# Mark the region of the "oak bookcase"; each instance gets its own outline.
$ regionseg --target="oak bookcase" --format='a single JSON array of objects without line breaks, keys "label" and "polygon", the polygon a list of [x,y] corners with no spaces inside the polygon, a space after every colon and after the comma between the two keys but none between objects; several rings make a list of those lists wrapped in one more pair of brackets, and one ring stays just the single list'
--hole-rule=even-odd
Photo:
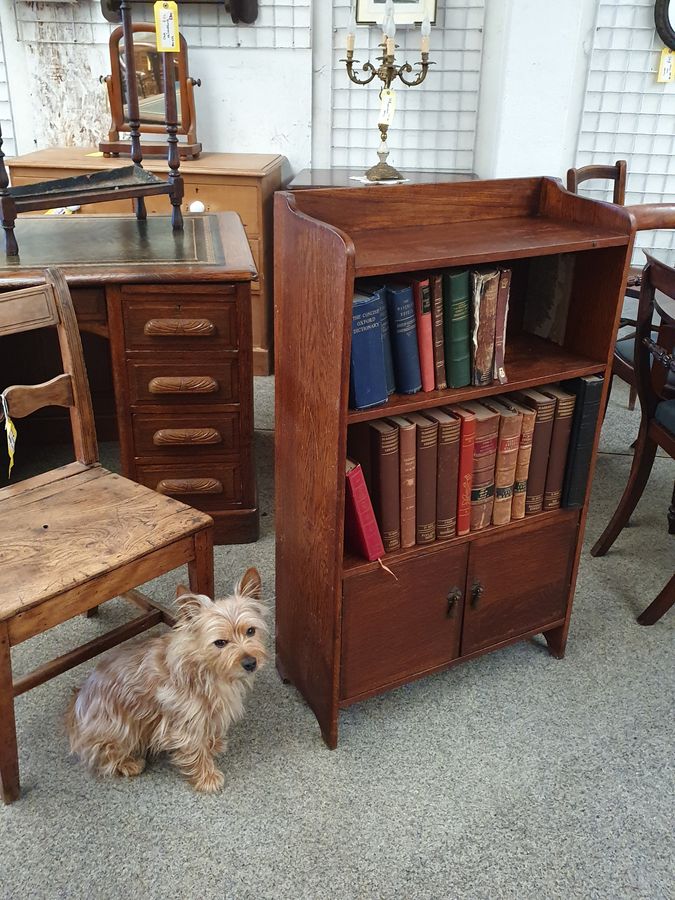
[{"label": "oak bookcase", "polygon": [[[276,505],[276,655],[279,673],[301,691],[318,719],[324,739],[332,749],[337,745],[339,710],[382,691],[542,632],[552,655],[561,659],[565,649],[588,502],[588,487],[584,507],[543,512],[509,524],[384,555],[398,582],[377,564],[344,554],[345,463],[347,430],[350,424],[591,374],[608,375],[636,225],[629,210],[569,194],[555,178],[528,178],[486,181],[279,192],[275,198]],[[513,272],[506,352],[508,384],[392,396],[386,406],[357,412],[348,409],[351,308],[355,278],[487,263],[509,264]],[[524,331],[525,303],[550,306],[553,298],[526,288],[533,258],[573,254],[566,325],[560,344]],[[599,425],[595,437],[591,475],[597,449]]]}]

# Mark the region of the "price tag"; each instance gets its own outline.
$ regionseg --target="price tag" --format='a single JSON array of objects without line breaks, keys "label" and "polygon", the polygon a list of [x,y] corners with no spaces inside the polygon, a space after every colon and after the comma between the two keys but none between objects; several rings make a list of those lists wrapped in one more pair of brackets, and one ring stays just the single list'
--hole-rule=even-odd
[{"label": "price tag", "polygon": [[396,107],[396,96],[394,90],[390,89],[383,89],[380,93],[381,106],[378,124],[390,126],[393,119]]},{"label": "price tag", "polygon": [[156,45],[159,52],[180,52],[177,2],[173,0],[157,0],[154,5],[154,12],[156,31]]},{"label": "price tag", "polygon": [[658,70],[657,79],[657,83],[666,83],[675,81],[675,51],[668,48],[664,48],[661,53],[660,61]]},{"label": "price tag", "polygon": [[16,428],[12,420],[9,415],[7,400],[3,392],[0,396],[5,420],[5,427],[7,442],[9,461],[8,478],[11,478],[11,473],[14,463],[14,458],[17,434]]}]

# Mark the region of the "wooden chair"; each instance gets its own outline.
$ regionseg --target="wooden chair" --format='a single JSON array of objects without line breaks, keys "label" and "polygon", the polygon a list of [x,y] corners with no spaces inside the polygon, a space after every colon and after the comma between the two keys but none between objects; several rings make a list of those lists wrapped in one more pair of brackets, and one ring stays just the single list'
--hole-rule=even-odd
[{"label": "wooden chair", "polygon": [[[0,295],[0,336],[45,327],[56,327],[64,373],[40,385],[7,387],[3,393],[10,418],[18,420],[45,406],[69,407],[74,446],[77,461],[0,490],[0,788],[5,804],[19,797],[19,772],[13,698],[160,622],[173,623],[173,614],[133,588],[186,563],[193,591],[213,595],[212,518],[183,504],[103,469],[99,464],[93,415],[81,344],[73,306],[65,279],[59,270],[47,270],[45,285]],[[10,648],[100,604],[121,594],[144,611],[140,616],[13,681]]]},{"label": "wooden chair", "polygon": [[[667,390],[667,375],[675,372],[675,270],[648,255],[648,262],[643,272],[637,319],[635,343],[636,379],[642,414],[635,452],[628,482],[614,515],[591,551],[593,556],[603,556],[611,546],[627,522],[641,496],[650,474],[658,446],[675,458],[675,401]],[[654,624],[675,602],[675,574],[661,593],[639,617],[638,622],[644,625]],[[660,316],[656,342],[652,337],[654,311]],[[669,521],[675,523],[675,493],[674,489]],[[663,296],[659,295],[655,298],[655,291],[660,291]]]}]

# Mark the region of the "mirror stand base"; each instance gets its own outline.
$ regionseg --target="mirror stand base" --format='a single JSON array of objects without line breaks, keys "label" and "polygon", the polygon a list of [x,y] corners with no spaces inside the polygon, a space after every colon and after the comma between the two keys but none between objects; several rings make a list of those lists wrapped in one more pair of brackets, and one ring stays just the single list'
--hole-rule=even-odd
[{"label": "mirror stand base", "polygon": [[[129,156],[131,152],[130,142],[125,140],[117,141],[103,141],[99,143],[99,151],[103,153],[104,157],[110,157]],[[143,154],[143,158],[158,157],[166,158],[168,150],[167,142],[149,143],[142,141],[141,146]],[[178,142],[179,155],[181,160],[199,158],[202,151],[201,143]]]}]

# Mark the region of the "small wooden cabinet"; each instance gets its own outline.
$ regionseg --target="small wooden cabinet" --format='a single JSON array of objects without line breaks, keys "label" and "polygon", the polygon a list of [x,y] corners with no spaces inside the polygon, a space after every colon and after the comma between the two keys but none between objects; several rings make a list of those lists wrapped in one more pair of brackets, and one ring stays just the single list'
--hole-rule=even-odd
[{"label": "small wooden cabinet", "polygon": [[[272,370],[272,296],[272,202],[274,192],[280,188],[286,175],[286,160],[282,156],[271,154],[202,153],[198,160],[182,160],[180,167],[185,189],[182,211],[188,214],[191,203],[196,200],[203,201],[207,213],[234,211],[242,220],[258,272],[258,280],[251,283],[253,354],[254,374],[268,375]],[[51,148],[23,155],[8,161],[12,184],[17,186],[77,175],[88,174],[131,164],[128,158],[106,158],[93,148]],[[129,214],[132,210],[132,200],[108,203],[92,204],[82,209],[85,214]],[[146,198],[147,213],[167,215],[170,210],[168,198],[162,196]],[[143,161],[143,166],[149,171],[161,176],[168,172],[166,159],[151,158]]]},{"label": "small wooden cabinet", "polygon": [[[339,710],[376,693],[538,633],[544,634],[551,654],[560,658],[565,650],[589,494],[583,507],[548,511],[460,537],[385,554],[383,561],[397,579],[378,564],[351,556],[344,551],[345,465],[348,429],[355,424],[591,374],[608,375],[636,223],[626,209],[577,197],[549,177],[279,192],[275,200],[276,501],[276,646],[278,671],[301,691],[316,715],[328,746],[337,745]],[[352,301],[355,278],[498,262],[512,268],[511,297],[506,346],[507,384],[391,396],[386,406],[358,411],[348,409]],[[557,279],[540,280],[541,266],[566,269],[566,321],[555,339],[530,333],[530,322],[545,319]]]}]

